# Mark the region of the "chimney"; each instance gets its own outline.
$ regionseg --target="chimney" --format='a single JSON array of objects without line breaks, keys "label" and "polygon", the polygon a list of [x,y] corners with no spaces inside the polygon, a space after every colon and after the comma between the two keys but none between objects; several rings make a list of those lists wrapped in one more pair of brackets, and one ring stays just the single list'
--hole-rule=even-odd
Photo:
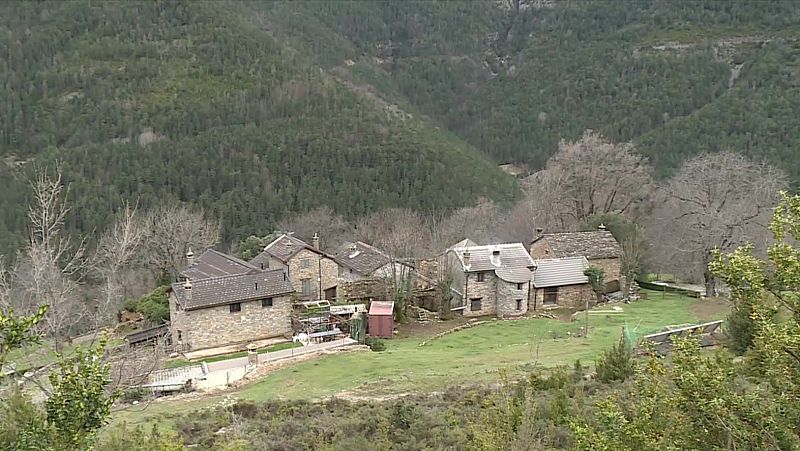
[{"label": "chimney", "polygon": [[470,252],[468,251],[464,251],[463,254],[463,263],[466,268],[469,268],[470,266]]},{"label": "chimney", "polygon": [[492,264],[496,266],[500,266],[500,250],[495,248],[492,252],[491,260]]},{"label": "chimney", "polygon": [[605,225],[602,223],[598,226],[598,230],[599,230],[603,231],[607,229]]},{"label": "chimney", "polygon": [[186,254],[187,265],[191,267],[194,263],[194,254],[191,249],[192,248],[189,248]]},{"label": "chimney", "polygon": [[185,291],[185,297],[187,301],[191,302],[192,300],[192,286],[191,282],[188,278],[185,282],[183,287]]},{"label": "chimney", "polygon": [[313,248],[319,250],[320,246],[320,238],[318,233],[316,232],[315,232],[312,238],[312,244]]},{"label": "chimney", "polygon": [[542,236],[543,234],[543,228],[539,227],[535,229],[536,234],[535,237],[536,238],[538,238]]}]

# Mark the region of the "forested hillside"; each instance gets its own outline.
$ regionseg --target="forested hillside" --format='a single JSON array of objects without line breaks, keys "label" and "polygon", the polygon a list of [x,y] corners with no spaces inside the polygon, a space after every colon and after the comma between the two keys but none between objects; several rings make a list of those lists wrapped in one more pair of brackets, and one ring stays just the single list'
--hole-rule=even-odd
[{"label": "forested hillside", "polygon": [[650,159],[659,175],[672,173],[686,158],[705,150],[729,149],[769,160],[788,170],[795,181],[800,177],[796,112],[800,104],[800,10],[794,1],[584,2],[513,2],[352,2],[10,3],[0,4],[0,156],[5,160],[0,171],[0,254],[21,242],[27,191],[23,176],[34,161],[44,165],[61,160],[77,203],[69,227],[85,233],[103,227],[126,198],[148,206],[160,201],[183,200],[222,217],[225,242],[268,232],[284,216],[325,204],[350,219],[383,207],[403,206],[426,212],[471,204],[481,197],[503,200],[515,197],[516,183],[496,168],[497,163],[524,163],[536,171],[555,152],[560,139],[575,140],[589,127],[616,141],[631,141]]},{"label": "forested hillside", "polygon": [[427,210],[470,204],[482,196],[499,200],[512,198],[517,190],[513,181],[465,142],[385,102],[344,84],[309,62],[304,56],[271,37],[268,28],[251,17],[252,11],[237,3],[4,3],[0,8],[0,75],[6,88],[0,91],[0,154],[4,158],[1,239],[6,251],[19,242],[25,217],[25,161],[33,159],[44,166],[60,159],[76,203],[69,225],[84,234],[103,227],[126,198],[145,206],[158,202],[180,200],[197,204],[223,220],[225,239],[271,231],[276,220],[287,213],[325,204],[350,217],[381,207],[406,206]]}]

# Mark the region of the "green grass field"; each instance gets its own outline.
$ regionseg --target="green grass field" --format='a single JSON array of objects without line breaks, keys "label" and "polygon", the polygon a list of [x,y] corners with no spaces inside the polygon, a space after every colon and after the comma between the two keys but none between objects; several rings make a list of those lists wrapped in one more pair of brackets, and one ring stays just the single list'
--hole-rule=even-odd
[{"label": "green grass field", "polygon": [[[623,313],[604,315],[590,315],[589,338],[572,337],[583,324],[583,315],[578,321],[568,322],[547,319],[499,320],[454,333],[420,346],[422,339],[417,337],[389,340],[385,352],[362,352],[328,356],[295,364],[275,371],[256,383],[226,394],[237,398],[258,401],[272,399],[319,399],[349,390],[358,396],[382,396],[413,391],[436,391],[448,385],[494,382],[499,380],[501,371],[511,380],[523,376],[536,366],[549,367],[572,364],[579,358],[583,364],[592,364],[599,353],[613,345],[619,339],[623,325],[629,325],[639,336],[656,331],[667,325],[689,323],[725,317],[727,305],[721,302],[693,299],[670,294],[650,293],[650,299],[622,305]],[[115,419],[136,423],[148,418],[168,421],[168,417],[219,402],[222,398],[221,394],[194,401],[152,403],[144,412],[127,411],[119,413]]]}]

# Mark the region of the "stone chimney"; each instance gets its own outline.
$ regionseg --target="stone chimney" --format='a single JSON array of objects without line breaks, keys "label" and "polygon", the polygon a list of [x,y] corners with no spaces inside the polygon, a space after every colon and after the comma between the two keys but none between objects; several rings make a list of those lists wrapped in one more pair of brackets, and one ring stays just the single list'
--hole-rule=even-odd
[{"label": "stone chimney", "polygon": [[542,236],[543,234],[543,228],[539,227],[535,229],[535,237],[533,238],[538,238]]},{"label": "stone chimney", "polygon": [[192,301],[192,284],[191,282],[188,278],[183,285],[184,290],[184,294],[187,301],[190,302]]},{"label": "stone chimney", "polygon": [[469,269],[470,265],[470,252],[468,251],[464,251],[463,254],[463,263],[465,268]]},{"label": "stone chimney", "polygon": [[602,223],[598,226],[598,230],[603,231],[604,231],[608,228]]},{"label": "stone chimney", "polygon": [[194,254],[191,249],[192,248],[189,248],[186,254],[187,265],[191,267],[194,263]]},{"label": "stone chimney", "polygon": [[318,233],[316,232],[315,232],[312,238],[312,244],[313,248],[319,250],[320,248],[320,238]]}]

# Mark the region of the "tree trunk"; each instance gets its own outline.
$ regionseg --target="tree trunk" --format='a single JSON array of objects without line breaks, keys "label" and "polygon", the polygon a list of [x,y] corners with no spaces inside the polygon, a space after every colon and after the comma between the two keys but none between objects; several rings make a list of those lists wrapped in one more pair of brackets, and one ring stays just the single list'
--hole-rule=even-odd
[{"label": "tree trunk", "polygon": [[707,297],[716,296],[716,280],[713,274],[706,265],[706,269],[704,272],[704,282],[706,294]]}]

